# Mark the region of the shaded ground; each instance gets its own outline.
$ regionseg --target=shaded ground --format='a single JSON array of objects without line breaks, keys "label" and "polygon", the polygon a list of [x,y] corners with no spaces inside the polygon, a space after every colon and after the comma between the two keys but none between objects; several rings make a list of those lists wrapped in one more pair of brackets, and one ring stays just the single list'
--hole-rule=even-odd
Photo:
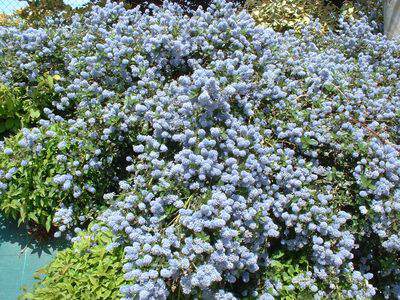
[{"label": "shaded ground", "polygon": [[33,276],[36,270],[50,262],[56,251],[65,248],[66,244],[57,243],[53,240],[49,240],[45,242],[35,242],[33,238],[28,234],[28,230],[24,227],[19,228],[12,222],[5,220],[0,214],[0,300],[15,300],[21,292],[21,287],[24,286],[30,288],[34,281]]}]

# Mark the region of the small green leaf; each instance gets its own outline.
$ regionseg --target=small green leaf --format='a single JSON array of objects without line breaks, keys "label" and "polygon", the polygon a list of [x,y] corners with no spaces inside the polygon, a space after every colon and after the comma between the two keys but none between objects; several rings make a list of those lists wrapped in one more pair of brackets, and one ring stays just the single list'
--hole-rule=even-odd
[{"label": "small green leaf", "polygon": [[360,176],[361,184],[364,188],[371,189],[375,189],[375,187],[372,182],[373,181],[368,178],[363,174]]},{"label": "small green leaf", "polygon": [[30,116],[32,119],[36,119],[40,117],[40,111],[38,110],[30,110]]},{"label": "small green leaf", "polygon": [[52,218],[50,214],[47,218],[45,226],[47,232],[49,232],[52,224]]},{"label": "small green leaf", "polygon": [[318,146],[318,141],[314,139],[310,138],[309,143],[311,146]]}]

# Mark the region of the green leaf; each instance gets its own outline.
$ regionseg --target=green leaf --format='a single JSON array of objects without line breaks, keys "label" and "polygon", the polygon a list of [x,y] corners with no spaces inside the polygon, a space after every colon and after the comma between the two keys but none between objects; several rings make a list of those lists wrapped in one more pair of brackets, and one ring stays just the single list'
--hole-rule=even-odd
[{"label": "green leaf", "polygon": [[52,224],[52,217],[50,214],[47,218],[45,226],[47,232],[49,232]]},{"label": "green leaf", "polygon": [[372,182],[373,181],[368,178],[363,174],[360,176],[361,184],[364,188],[371,189],[375,189],[375,187]]},{"label": "green leaf", "polygon": [[93,288],[97,288],[99,285],[98,280],[93,276],[89,276],[89,278],[88,276],[89,280],[91,283],[92,284]]},{"label": "green leaf", "polygon": [[38,110],[30,110],[29,115],[30,113],[30,117],[33,119],[36,119],[40,117],[40,111]]},{"label": "green leaf", "polygon": [[110,299],[109,298],[111,295],[111,291],[110,290],[106,290],[102,293],[101,297],[102,295],[102,298],[106,299]]},{"label": "green leaf", "polygon": [[21,217],[19,220],[18,218],[17,226],[19,227],[24,221]]},{"label": "green leaf", "polygon": [[312,146],[318,146],[318,141],[314,139],[310,138],[309,144]]},{"label": "green leaf", "polygon": [[51,86],[51,89],[54,85],[54,81],[52,76],[48,76],[47,78],[47,82],[50,88]]}]

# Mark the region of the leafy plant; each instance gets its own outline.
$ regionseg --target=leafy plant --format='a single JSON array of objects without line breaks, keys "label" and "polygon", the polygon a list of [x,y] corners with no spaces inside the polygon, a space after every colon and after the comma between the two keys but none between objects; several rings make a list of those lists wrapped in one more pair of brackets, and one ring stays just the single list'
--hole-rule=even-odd
[{"label": "leafy plant", "polygon": [[119,289],[120,285],[124,283],[123,270],[123,247],[117,247],[109,250],[105,247],[112,242],[112,234],[108,231],[100,231],[95,236],[90,230],[80,233],[77,241],[73,243],[72,247],[57,253],[56,258],[47,266],[37,271],[36,276],[40,281],[36,283],[32,292],[25,293],[22,298],[34,300],[47,299],[115,299],[122,298]]},{"label": "leafy plant", "polygon": [[[98,208],[95,204],[97,199],[101,199],[104,190],[110,188],[113,182],[109,179],[113,173],[99,172],[99,164],[107,168],[108,162],[107,158],[101,158],[95,154],[97,148],[90,139],[85,138],[85,143],[79,140],[80,132],[72,133],[67,131],[64,124],[57,124],[45,129],[40,130],[36,128],[31,130],[25,129],[14,136],[5,140],[5,146],[0,154],[1,194],[0,209],[3,214],[17,220],[19,225],[24,222],[31,222],[43,226],[48,232],[51,228],[55,212],[61,204],[74,205],[81,214],[96,213]],[[92,167],[88,166],[93,160],[91,155],[95,156],[97,164]],[[62,163],[67,157],[72,161],[67,164]],[[72,139],[68,143],[64,140],[67,136]],[[78,165],[83,167],[82,171],[77,170]],[[79,194],[80,200],[76,199]]]},{"label": "leafy plant", "polygon": [[308,277],[307,272],[310,268],[307,257],[305,253],[295,253],[295,254],[285,251],[280,250],[274,252],[271,256],[269,263],[264,276],[269,284],[269,287],[263,287],[273,295],[275,288],[279,290],[280,299],[291,300],[302,298],[303,299],[312,298],[312,294],[310,291],[310,283],[303,286],[298,283],[302,282],[306,282],[310,280]]},{"label": "leafy plant", "polygon": [[14,26],[18,25],[19,22],[18,21],[14,16],[12,16],[2,13],[0,13],[0,26]]},{"label": "leafy plant", "polygon": [[314,1],[306,0],[281,0],[275,1],[269,0],[265,1],[249,0],[246,3],[246,7],[251,11],[252,15],[257,22],[267,26],[270,26],[278,31],[282,31],[290,29],[300,30],[301,27],[309,23],[313,19],[320,18],[323,26],[326,29],[334,24],[336,20],[338,9],[335,5],[326,4],[323,0]]},{"label": "leafy plant", "polygon": [[358,19],[365,15],[375,20],[382,21],[382,6],[380,0],[366,1],[367,0],[347,1],[329,1],[319,0],[315,1],[309,0],[247,0],[245,6],[251,13],[256,22],[265,26],[269,26],[278,31],[283,31],[291,29],[298,31],[305,25],[309,24],[310,21],[318,18],[322,26],[323,32],[334,28],[338,25],[338,21],[341,15],[347,19]]},{"label": "leafy plant", "polygon": [[8,133],[13,132],[22,127],[34,124],[41,117],[43,108],[47,106],[57,97],[54,88],[54,82],[61,78],[57,75],[52,76],[48,74],[38,77],[37,85],[30,87],[9,87],[3,84],[0,84],[0,135],[5,135]]}]

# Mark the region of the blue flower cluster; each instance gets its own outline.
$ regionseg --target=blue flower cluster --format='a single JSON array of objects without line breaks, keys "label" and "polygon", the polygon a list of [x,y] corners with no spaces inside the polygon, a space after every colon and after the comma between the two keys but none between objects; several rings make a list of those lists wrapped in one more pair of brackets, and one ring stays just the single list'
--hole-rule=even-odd
[{"label": "blue flower cluster", "polygon": [[[400,96],[399,91],[400,45],[375,33],[365,20],[343,25],[341,30],[323,36],[318,33],[318,23],[313,23],[298,36],[292,32],[280,33],[258,27],[248,14],[221,0],[217,0],[206,10],[199,9],[188,14],[178,6],[167,2],[161,7],[150,6],[143,14],[139,9],[125,10],[121,4],[109,3],[102,7],[95,6],[83,17],[76,16],[70,25],[61,25],[39,30],[0,28],[0,52],[16,55],[11,67],[0,65],[2,82],[10,85],[28,82],[49,66],[62,77],[55,86],[61,101],[55,101],[38,128],[23,131],[18,143],[8,140],[1,147],[0,202],[22,196],[15,193],[26,173],[46,168],[40,178],[46,183],[36,194],[51,197],[60,209],[53,215],[61,233],[74,226],[83,226],[99,207],[106,208],[98,218],[112,230],[115,240],[109,247],[125,246],[125,285],[120,288],[126,299],[164,299],[175,293],[207,298],[234,299],[249,296],[267,300],[290,293],[319,299],[333,297],[365,299],[378,295],[399,298],[400,262],[399,222],[400,212]],[[276,266],[272,257],[278,250],[304,257],[308,267],[301,272],[288,275],[289,281],[267,275]],[[24,186],[28,197],[35,185]],[[68,41],[56,42],[58,36],[69,37]],[[18,41],[13,49],[8,46],[8,40]],[[42,43],[50,44],[48,54]],[[25,74],[28,81],[18,75]]]}]

